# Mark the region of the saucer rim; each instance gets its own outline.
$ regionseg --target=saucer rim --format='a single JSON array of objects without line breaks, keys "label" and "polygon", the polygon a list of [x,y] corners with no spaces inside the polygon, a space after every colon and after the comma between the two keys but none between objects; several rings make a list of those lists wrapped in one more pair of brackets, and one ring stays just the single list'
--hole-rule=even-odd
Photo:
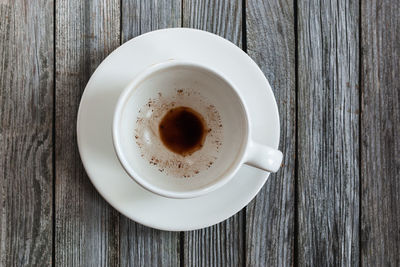
[{"label": "saucer rim", "polygon": [[[214,225],[223,221],[231,217],[248,205],[251,200],[256,196],[263,186],[271,173],[265,172],[263,179],[253,186],[253,190],[247,192],[243,198],[245,203],[243,206],[232,208],[229,216],[220,216],[211,223],[203,223],[195,222],[189,226],[181,227],[183,226],[174,227],[169,226],[163,227],[162,223],[156,224],[141,219],[140,216],[133,216],[120,207],[114,200],[109,198],[105,193],[108,189],[101,188],[99,184],[96,183],[96,179],[90,169],[88,161],[85,158],[82,151],[84,145],[82,139],[82,133],[80,127],[80,123],[82,119],[82,107],[85,103],[88,88],[92,81],[97,78],[98,74],[107,63],[111,60],[112,56],[121,51],[118,51],[123,47],[138,41],[143,38],[166,31],[197,32],[203,34],[208,34],[230,46],[234,47],[237,53],[239,51],[249,59],[249,63],[254,64],[257,68],[259,72],[264,78],[266,89],[270,91],[270,95],[265,97],[271,97],[275,106],[271,107],[275,110],[277,125],[274,125],[275,131],[278,132],[276,139],[272,141],[275,145],[270,146],[274,148],[278,148],[280,136],[280,123],[278,107],[271,86],[261,70],[253,60],[243,51],[238,47],[229,41],[215,34],[201,30],[185,28],[169,28],[148,32],[134,38],[117,48],[104,59],[91,76],[82,95],[79,106],[77,120],[77,136],[78,150],[85,170],[91,182],[99,193],[112,207],[125,216],[134,221],[149,227],[156,229],[168,231],[187,231],[200,229]],[[191,199],[179,199],[179,201],[186,201]],[[219,190],[223,189],[227,185],[223,185]],[[149,191],[151,195],[159,196]],[[251,129],[251,133],[257,130],[255,129]],[[248,165],[244,165],[239,168],[244,168]],[[235,176],[233,179],[239,174],[237,172]],[[238,88],[239,94],[241,89]]]}]

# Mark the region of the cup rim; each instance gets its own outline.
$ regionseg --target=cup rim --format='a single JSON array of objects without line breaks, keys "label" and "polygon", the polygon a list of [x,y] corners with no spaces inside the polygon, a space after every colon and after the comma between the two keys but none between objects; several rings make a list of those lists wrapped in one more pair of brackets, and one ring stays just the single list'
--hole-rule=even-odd
[{"label": "cup rim", "polygon": [[[247,149],[250,139],[250,125],[247,108],[242,97],[234,85],[220,72],[212,68],[207,67],[201,64],[182,60],[170,59],[170,60],[154,64],[147,68],[136,76],[122,91],[117,101],[113,116],[112,129],[112,134],[113,146],[118,160],[125,171],[131,178],[142,187],[147,190],[154,193],[168,198],[183,199],[198,197],[209,193],[221,187],[230,181],[237,172],[244,162]],[[118,133],[118,124],[120,120],[122,112],[127,100],[137,87],[142,82],[156,72],[176,66],[181,66],[199,68],[209,72],[223,80],[233,90],[240,102],[245,116],[246,132],[245,139],[240,148],[240,150],[234,162],[228,170],[217,180],[209,185],[202,188],[186,191],[176,191],[163,189],[152,184],[136,172],[129,164],[123,154]]]}]

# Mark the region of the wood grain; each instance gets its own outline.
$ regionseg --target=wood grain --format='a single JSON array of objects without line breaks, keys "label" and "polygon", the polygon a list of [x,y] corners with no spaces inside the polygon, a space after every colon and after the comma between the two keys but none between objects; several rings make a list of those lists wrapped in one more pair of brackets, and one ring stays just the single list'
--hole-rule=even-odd
[{"label": "wood grain", "polygon": [[82,166],[79,156],[76,141],[76,117],[81,95],[91,74],[102,60],[120,44],[120,0],[105,1],[97,0],[89,0],[85,1],[56,1],[56,123],[55,127],[56,135],[56,205],[55,266],[119,266],[119,214],[104,201],[90,182]]},{"label": "wood grain", "polygon": [[359,5],[358,1],[314,1],[298,1],[298,22],[298,172],[298,214],[297,263],[302,266],[359,266],[359,126]]},{"label": "wood grain", "polygon": [[121,251],[120,256],[121,266],[180,266],[180,245],[179,232],[169,232],[157,230],[150,228],[134,222],[125,217],[121,218]]},{"label": "wood grain", "polygon": [[53,49],[53,1],[42,0],[31,3],[20,0],[0,2],[0,171],[0,266],[50,266],[52,258],[52,221],[53,169],[52,165],[53,89],[54,78],[53,71],[54,60]]},{"label": "wood grain", "polygon": [[157,1],[135,0],[122,0],[122,30],[122,42],[125,42],[141,34],[154,30],[173,27],[181,27],[181,0],[165,0]]},{"label": "wood grain", "polygon": [[361,195],[362,204],[361,208],[361,263],[365,266],[400,266],[400,154],[400,82],[399,78],[400,70],[400,1],[379,1],[363,0],[361,9],[362,37],[361,43],[362,49],[362,117],[361,123],[362,129],[361,163],[362,168]]},{"label": "wood grain", "polygon": [[[244,262],[244,249],[243,244],[244,230],[243,211],[225,221],[214,226],[196,231],[185,232],[184,237],[184,266],[241,266]],[[231,41],[240,47],[242,44],[242,8],[241,1],[225,1],[219,0],[215,1],[201,0],[192,1],[186,0],[183,3],[183,26],[205,30],[215,33]]]},{"label": "wood grain", "polygon": [[[400,266],[400,79],[400,2],[388,0],[333,1],[243,0],[226,1],[220,0],[88,0],[84,1],[26,0],[0,0],[0,266],[288,266],[292,265],[323,266]],[[278,173],[271,176],[259,194],[244,211],[217,225],[201,230],[182,233],[158,231],[138,224],[121,215],[107,204],[91,184],[82,166],[76,146],[76,117],[81,95],[91,74],[104,58],[122,43],[138,35],[156,29],[179,26],[192,27],[216,33],[244,48],[262,69],[272,86],[278,103],[281,121],[281,150],[285,152],[284,165]]]},{"label": "wood grain", "polygon": [[217,0],[213,1],[209,0],[183,0],[183,8],[182,6],[183,14],[183,27],[195,28],[208,31],[214,33],[227,39],[242,48],[242,3],[238,0],[229,1]]},{"label": "wood grain", "polygon": [[248,0],[246,5],[247,31],[247,52],[261,68],[272,86],[279,108],[281,127],[280,150],[284,152],[284,165],[277,174],[272,174],[258,195],[247,207],[246,220],[246,266],[289,266],[293,264],[294,246],[294,205],[295,153],[296,117],[295,72],[295,35],[294,28],[295,22],[293,1],[276,1]]},{"label": "wood grain", "polygon": [[[180,266],[180,236],[179,232],[168,232],[156,230],[146,227],[134,222],[121,215],[120,238],[121,242],[120,251],[120,258],[121,266]],[[158,29],[170,27],[179,27],[181,24],[181,0],[146,1],[148,0],[122,0],[122,29],[121,27],[122,37],[122,42],[126,42],[130,39],[146,32]]]}]

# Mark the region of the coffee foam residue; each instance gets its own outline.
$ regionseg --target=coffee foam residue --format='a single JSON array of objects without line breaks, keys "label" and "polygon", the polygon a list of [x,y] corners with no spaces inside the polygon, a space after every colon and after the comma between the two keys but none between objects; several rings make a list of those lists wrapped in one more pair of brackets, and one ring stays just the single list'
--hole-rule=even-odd
[{"label": "coffee foam residue", "polygon": [[[166,95],[159,92],[157,97],[149,100],[139,111],[135,127],[134,137],[141,152],[141,156],[151,165],[159,171],[172,176],[186,178],[192,177],[210,168],[218,157],[222,143],[223,128],[221,118],[219,113],[215,106],[197,92],[189,89],[177,89],[175,93],[171,95]],[[207,125],[207,134],[202,148],[190,155],[183,156],[171,151],[162,144],[159,132],[159,124],[164,116],[169,110],[181,106],[185,106],[190,107],[202,115]]]}]

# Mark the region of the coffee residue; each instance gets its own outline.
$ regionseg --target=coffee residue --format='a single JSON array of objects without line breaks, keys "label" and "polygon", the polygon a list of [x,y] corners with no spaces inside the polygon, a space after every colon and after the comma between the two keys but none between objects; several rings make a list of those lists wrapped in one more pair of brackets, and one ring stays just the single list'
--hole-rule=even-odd
[{"label": "coffee residue", "polygon": [[191,155],[194,152],[202,148],[205,139],[208,132],[205,122],[201,114],[191,108],[181,106],[169,110],[162,119],[159,125],[160,138],[165,146],[172,151],[183,156]]},{"label": "coffee residue", "polygon": [[[133,137],[141,151],[141,156],[159,171],[163,173],[177,177],[189,178],[195,176],[208,169],[213,165],[218,157],[222,143],[223,130],[221,118],[215,106],[197,92],[189,89],[177,89],[173,95],[165,93],[159,93],[156,98],[149,99],[144,106],[140,109],[138,118],[136,118],[136,122],[135,131]],[[169,113],[177,115],[184,115],[181,121],[188,120],[193,122],[193,128],[185,133],[183,129],[180,134],[183,134],[183,139],[179,139],[182,143],[168,146],[168,140],[163,140],[166,136],[165,134],[163,138],[163,130],[161,126],[165,127],[166,123],[162,121],[166,119]],[[197,118],[201,123],[197,122],[188,113]],[[190,103],[196,103],[192,107]],[[185,138],[187,142],[182,142]],[[175,145],[175,150],[171,147]]]}]

